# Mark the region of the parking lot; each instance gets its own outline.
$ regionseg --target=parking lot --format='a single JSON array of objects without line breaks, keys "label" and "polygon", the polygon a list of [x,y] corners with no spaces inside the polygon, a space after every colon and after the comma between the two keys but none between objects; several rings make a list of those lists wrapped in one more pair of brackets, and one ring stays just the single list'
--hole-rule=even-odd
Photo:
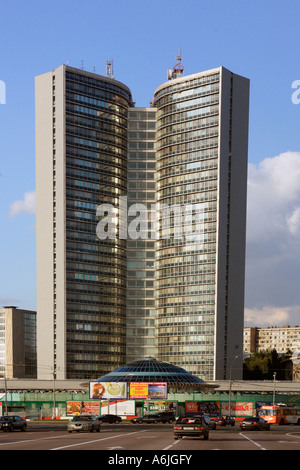
[{"label": "parking lot", "polygon": [[67,433],[67,423],[39,422],[28,422],[27,431],[1,432],[0,437],[0,450],[50,450],[54,451],[61,450],[67,451],[81,450],[98,450],[107,451],[113,455],[117,452],[128,451],[150,451],[154,454],[161,451],[180,454],[190,451],[209,450],[246,450],[250,451],[261,450],[300,450],[300,426],[273,426],[270,431],[241,431],[238,423],[233,427],[219,427],[215,430],[210,430],[208,440],[191,438],[173,439],[173,425],[160,423],[135,425],[130,423],[112,424],[102,424],[100,433],[94,432]]}]

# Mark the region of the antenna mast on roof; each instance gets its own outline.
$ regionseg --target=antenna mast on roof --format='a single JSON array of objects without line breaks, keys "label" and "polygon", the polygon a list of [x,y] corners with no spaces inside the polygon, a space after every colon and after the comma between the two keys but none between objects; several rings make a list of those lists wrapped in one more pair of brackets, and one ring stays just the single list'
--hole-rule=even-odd
[{"label": "antenna mast on roof", "polygon": [[114,78],[113,73],[113,61],[114,60],[110,59],[108,61],[107,59],[106,72],[107,76],[111,78]]},{"label": "antenna mast on roof", "polygon": [[181,51],[180,54],[176,56],[176,63],[172,70],[168,70],[168,80],[178,78],[183,76],[184,70],[183,66],[181,64]]}]

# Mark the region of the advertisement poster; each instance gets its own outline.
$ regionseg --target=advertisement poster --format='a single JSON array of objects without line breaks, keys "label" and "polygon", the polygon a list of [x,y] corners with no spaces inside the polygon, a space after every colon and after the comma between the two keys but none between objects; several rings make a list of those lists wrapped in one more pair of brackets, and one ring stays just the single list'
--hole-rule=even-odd
[{"label": "advertisement poster", "polygon": [[130,385],[130,398],[133,399],[162,399],[167,398],[167,383],[136,383],[132,382]]},{"label": "advertisement poster", "polygon": [[215,416],[219,415],[220,411],[220,402],[216,401],[186,401],[186,414],[187,416],[191,416],[195,414],[203,413],[207,413],[211,416]]},{"label": "advertisement poster", "polygon": [[90,414],[95,416],[99,416],[105,414],[115,414],[119,416],[135,416],[135,402],[127,400],[100,400],[98,401],[67,401],[67,416],[71,416],[83,414]]},{"label": "advertisement poster", "polygon": [[127,383],[107,382],[89,382],[89,397],[92,399],[114,399],[112,398],[127,399]]},{"label": "advertisement poster", "polygon": [[96,401],[67,401],[67,416],[84,414],[99,415],[100,413],[100,402]]},{"label": "advertisement poster", "polygon": [[[252,402],[232,402],[231,405],[231,416],[241,417],[244,416],[253,416],[255,415],[254,408],[254,403]],[[222,402],[221,410],[221,414],[224,415],[228,415],[229,413],[229,403],[227,402]]]},{"label": "advertisement poster", "polygon": [[177,402],[175,401],[166,401],[162,400],[164,401],[150,401],[149,403],[145,402],[144,401],[143,408],[143,414],[150,413],[155,413],[167,411],[173,411],[176,415],[177,409]]},{"label": "advertisement poster", "polygon": [[119,416],[134,416],[135,414],[135,402],[128,400],[115,400],[111,401],[105,400],[101,400],[101,406],[100,413],[101,415],[106,414],[115,414]]}]

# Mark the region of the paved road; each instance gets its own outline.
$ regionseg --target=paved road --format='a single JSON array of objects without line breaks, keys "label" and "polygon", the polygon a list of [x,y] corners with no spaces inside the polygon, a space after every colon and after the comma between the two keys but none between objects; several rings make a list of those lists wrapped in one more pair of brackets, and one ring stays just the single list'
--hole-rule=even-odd
[{"label": "paved road", "polygon": [[134,425],[130,423],[124,423],[117,425],[101,424],[101,433],[68,433],[66,423],[29,423],[26,432],[15,431],[10,433],[0,432],[0,450],[57,450],[71,451],[78,450],[100,450],[107,451],[115,459],[117,454],[123,451],[130,451],[130,455],[134,455],[140,451],[150,451],[154,457],[162,452],[189,457],[188,451],[213,450],[300,450],[300,426],[273,426],[270,431],[240,431],[238,424],[233,428],[218,428],[210,433],[209,440],[186,438],[179,440],[173,440],[173,426],[168,424],[144,425]]}]

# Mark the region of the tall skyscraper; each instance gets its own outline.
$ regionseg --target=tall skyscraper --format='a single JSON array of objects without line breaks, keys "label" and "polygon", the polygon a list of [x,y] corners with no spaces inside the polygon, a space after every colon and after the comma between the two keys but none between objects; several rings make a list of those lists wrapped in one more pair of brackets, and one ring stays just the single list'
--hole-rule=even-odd
[{"label": "tall skyscraper", "polygon": [[[51,72],[36,77],[36,180],[37,202],[37,300],[38,378],[97,378],[127,362],[153,355],[182,367],[205,380],[235,377],[235,370],[241,370],[243,335],[244,282],[249,81],[222,67],[184,77],[179,63],[169,75],[169,80],[155,90],[152,107],[146,108],[134,107],[129,88],[109,76],[105,77],[64,65]],[[133,236],[127,232],[134,214],[131,210],[136,204],[148,209],[155,204],[160,218],[157,233],[141,231]],[[112,230],[99,236],[99,220],[103,220],[113,206]],[[127,212],[124,217],[124,200]]]},{"label": "tall skyscraper", "polygon": [[51,72],[36,77],[36,183],[37,205],[37,308],[38,374],[40,378],[54,376],[58,378],[85,378],[96,377],[113,369],[126,360],[126,258],[127,240],[108,238],[100,241],[96,233],[98,205],[109,204],[115,206],[117,220],[119,196],[127,196],[127,119],[128,109],[132,104],[131,93],[127,87],[110,77],[104,77],[64,65]]},{"label": "tall skyscraper", "polygon": [[249,88],[249,81],[222,67],[184,77],[179,60],[169,81],[157,88],[154,95],[154,105],[157,109],[157,192],[159,205],[169,208],[169,224],[165,229],[166,216],[161,210],[161,222],[157,250],[157,314],[158,358],[179,365],[206,380],[219,379],[241,376],[242,371],[245,249],[247,168]]}]

